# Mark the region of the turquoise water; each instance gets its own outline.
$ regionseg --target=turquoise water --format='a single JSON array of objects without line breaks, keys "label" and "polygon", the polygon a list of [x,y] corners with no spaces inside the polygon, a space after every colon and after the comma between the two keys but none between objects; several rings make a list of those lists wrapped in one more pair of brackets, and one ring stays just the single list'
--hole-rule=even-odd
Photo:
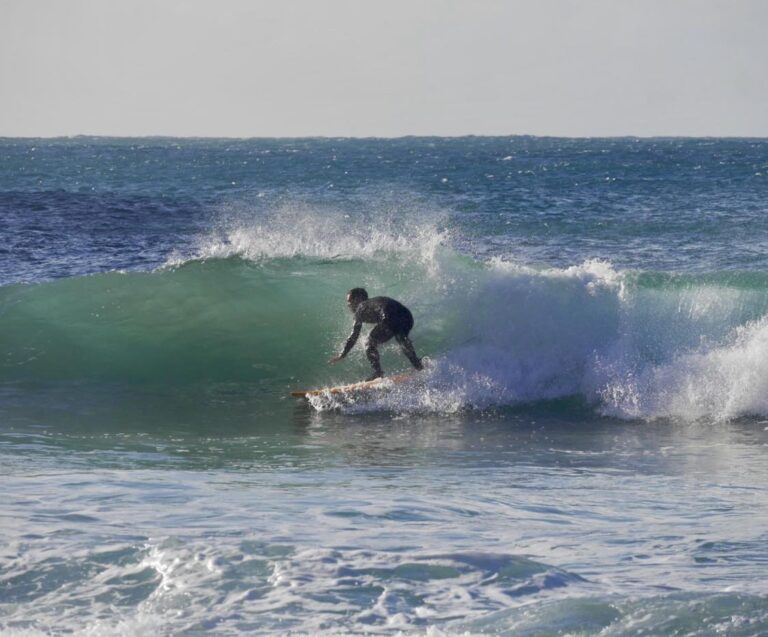
[{"label": "turquoise water", "polygon": [[[768,264],[766,260],[768,144],[765,140],[588,140],[513,138],[361,140],[74,139],[0,141],[0,464],[6,496],[0,503],[0,629],[4,634],[173,635],[308,634],[349,635],[763,635],[768,621],[766,581],[768,479]],[[413,342],[431,364],[414,382],[375,395],[324,397],[311,403],[287,397],[289,390],[357,380],[369,372],[359,346],[340,366],[327,366],[352,327],[343,295],[355,285],[403,300],[415,314]],[[383,351],[384,371],[404,370],[407,364],[394,346]]]}]

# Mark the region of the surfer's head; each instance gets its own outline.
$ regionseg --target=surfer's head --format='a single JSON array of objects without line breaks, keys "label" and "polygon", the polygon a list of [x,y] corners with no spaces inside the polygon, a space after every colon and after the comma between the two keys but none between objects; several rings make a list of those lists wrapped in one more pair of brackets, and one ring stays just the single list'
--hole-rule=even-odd
[{"label": "surfer's head", "polygon": [[360,303],[368,299],[368,295],[367,291],[363,288],[353,288],[348,292],[347,297],[347,303],[350,310],[354,312]]}]

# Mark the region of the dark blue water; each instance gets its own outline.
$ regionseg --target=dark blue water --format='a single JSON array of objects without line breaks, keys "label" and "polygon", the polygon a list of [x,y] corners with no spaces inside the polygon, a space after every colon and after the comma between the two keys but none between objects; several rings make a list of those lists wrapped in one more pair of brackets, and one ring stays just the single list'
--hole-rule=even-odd
[{"label": "dark blue water", "polygon": [[384,211],[418,214],[425,209],[442,211],[458,246],[475,255],[512,257],[531,263],[563,267],[591,258],[606,258],[618,267],[684,271],[757,270],[766,268],[766,194],[768,190],[768,144],[765,140],[633,139],[582,140],[515,137],[511,138],[409,138],[397,140],[300,139],[296,140],[109,139],[3,140],[0,144],[1,206],[5,254],[0,272],[3,281],[32,280],[124,268],[145,269],[162,264],[174,249],[184,249],[211,229],[231,207],[244,207],[251,216],[288,204],[329,206],[354,213],[368,212],[374,219]]}]

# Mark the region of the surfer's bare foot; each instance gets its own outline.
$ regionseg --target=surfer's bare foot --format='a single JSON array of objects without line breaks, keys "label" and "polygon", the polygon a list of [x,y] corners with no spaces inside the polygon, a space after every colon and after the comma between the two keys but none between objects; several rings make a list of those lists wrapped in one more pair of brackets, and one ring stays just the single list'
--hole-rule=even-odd
[{"label": "surfer's bare foot", "polygon": [[369,382],[380,378],[383,378],[384,376],[382,372],[376,372],[365,380],[365,382]]}]

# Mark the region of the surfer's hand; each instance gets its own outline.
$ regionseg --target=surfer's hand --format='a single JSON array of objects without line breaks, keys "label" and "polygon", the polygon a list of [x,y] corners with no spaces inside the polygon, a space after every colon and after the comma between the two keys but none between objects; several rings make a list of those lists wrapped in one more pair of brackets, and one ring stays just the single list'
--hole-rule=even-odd
[{"label": "surfer's hand", "polygon": [[335,356],[328,360],[328,363],[331,364],[335,364],[339,362],[342,358],[341,356]]}]

